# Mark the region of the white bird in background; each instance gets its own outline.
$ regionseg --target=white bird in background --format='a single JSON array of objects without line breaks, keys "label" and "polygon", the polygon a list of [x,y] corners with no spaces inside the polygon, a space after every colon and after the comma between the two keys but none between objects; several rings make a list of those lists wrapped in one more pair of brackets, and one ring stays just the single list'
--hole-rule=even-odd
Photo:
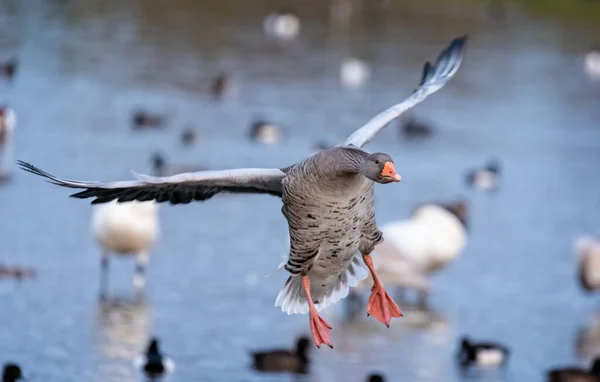
[{"label": "white bird in background", "polygon": [[582,236],[575,241],[575,252],[578,256],[579,264],[579,279],[581,287],[588,292],[592,292],[600,288],[600,239],[592,236]]},{"label": "white bird in background", "polygon": [[[394,286],[400,289],[407,288],[416,289],[419,293],[421,306],[425,306],[425,299],[429,290],[429,283],[424,275],[433,273],[447,265],[460,254],[466,244],[466,233],[467,205],[462,200],[452,204],[426,204],[416,208],[410,219],[393,221],[383,225],[380,229],[385,240],[375,247],[374,262],[379,276],[386,285]],[[356,287],[357,292],[366,289],[371,281],[367,278]]]},{"label": "white bird in background", "polygon": [[145,283],[144,274],[146,266],[149,260],[150,250],[157,239],[159,233],[158,206],[155,201],[140,202],[136,201],[120,203],[115,200],[107,203],[94,206],[92,221],[92,231],[102,248],[101,267],[101,296],[105,296],[108,280],[109,257],[111,253],[122,255],[136,255],[136,267],[133,282],[136,293],[140,293]]},{"label": "white bird in background", "polygon": [[348,58],[343,61],[340,68],[340,80],[343,86],[347,88],[357,88],[363,86],[365,82],[369,79],[370,75],[370,70],[367,64],[359,59],[353,58]]},{"label": "white bird in background", "polygon": [[467,175],[466,180],[468,186],[487,191],[493,191],[497,190],[500,184],[501,170],[500,162],[496,159],[490,159],[486,165],[482,168],[469,171]]},{"label": "white bird in background", "polygon": [[8,163],[10,163],[10,156],[12,148],[11,141],[12,135],[14,131],[16,123],[16,115],[12,109],[4,105],[0,106],[0,182],[8,180],[9,176]]},{"label": "white bird in background", "polygon": [[600,80],[600,51],[592,50],[585,54],[584,63],[584,69],[587,75],[594,80]]},{"label": "white bird in background", "polygon": [[267,35],[275,38],[281,41],[291,41],[298,35],[300,28],[300,20],[296,12],[290,9],[282,9],[282,10],[268,14],[266,17],[263,24],[264,30]]}]

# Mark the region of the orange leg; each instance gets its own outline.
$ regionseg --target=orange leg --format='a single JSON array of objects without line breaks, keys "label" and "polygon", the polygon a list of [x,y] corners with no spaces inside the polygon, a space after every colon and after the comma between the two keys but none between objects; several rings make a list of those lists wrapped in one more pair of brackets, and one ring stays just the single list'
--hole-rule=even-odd
[{"label": "orange leg", "polygon": [[370,272],[374,282],[371,295],[368,302],[367,310],[367,314],[372,316],[388,327],[392,317],[399,317],[404,316],[398,306],[385,290],[383,284],[379,279],[375,271],[372,259],[369,253],[368,255],[363,254],[363,260]]},{"label": "orange leg", "polygon": [[312,336],[315,343],[318,348],[323,344],[325,344],[332,348],[330,336],[330,331],[331,327],[318,313],[311,297],[310,290],[310,280],[307,275],[302,275],[302,285],[306,295],[309,306],[309,316]]}]

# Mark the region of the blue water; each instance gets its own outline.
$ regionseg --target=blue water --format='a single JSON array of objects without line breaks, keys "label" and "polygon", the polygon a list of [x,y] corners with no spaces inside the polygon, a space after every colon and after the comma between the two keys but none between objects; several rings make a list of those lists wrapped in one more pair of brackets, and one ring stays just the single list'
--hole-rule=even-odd
[{"label": "blue water", "polygon": [[[467,197],[472,215],[467,248],[452,265],[434,277],[428,315],[409,312],[387,329],[372,318],[345,324],[335,311],[329,312],[335,350],[315,349],[310,381],[362,381],[369,371],[381,370],[393,381],[460,381],[453,358],[459,336],[501,341],[513,350],[506,371],[479,376],[481,380],[542,381],[547,368],[574,363],[587,367],[590,357],[577,355],[575,344],[579,330],[588,326],[599,308],[595,298],[583,295],[576,282],[576,260],[571,247],[578,234],[598,232],[600,137],[600,83],[591,81],[583,71],[583,55],[598,35],[598,26],[569,24],[537,18],[513,8],[505,20],[487,21],[483,8],[420,7],[396,2],[386,15],[370,8],[356,13],[347,25],[331,17],[329,5],[295,1],[304,22],[298,39],[286,46],[264,38],[261,20],[277,2],[221,0],[219,7],[198,2],[130,1],[79,2],[72,0],[6,1],[2,6],[0,60],[17,54],[22,65],[13,83],[0,83],[0,102],[9,102],[18,114],[13,158],[26,160],[60,176],[79,179],[128,179],[131,170],[149,172],[149,156],[158,149],[172,162],[194,164],[216,169],[244,166],[282,167],[305,157],[319,139],[336,144],[378,112],[408,95],[418,81],[423,62],[434,57],[454,37],[468,32],[471,37],[464,66],[448,86],[414,109],[415,115],[434,126],[436,134],[430,141],[403,141],[394,123],[366,148],[391,154],[403,179],[399,184],[376,187],[378,222],[405,218],[417,203]],[[0,280],[0,361],[18,361],[32,381],[82,381],[121,382],[141,380],[130,364],[152,335],[158,336],[178,367],[169,381],[262,381],[291,380],[288,376],[264,376],[249,370],[248,350],[292,345],[297,335],[309,332],[307,316],[287,316],[272,305],[287,275],[282,271],[266,279],[287,251],[286,223],[280,212],[281,201],[271,196],[221,196],[208,202],[160,209],[161,235],[148,266],[145,299],[135,302],[131,286],[132,260],[113,259],[109,302],[98,302],[100,251],[88,228],[91,211],[88,202],[68,198],[68,192],[15,169],[13,181],[0,189],[0,263],[33,267],[39,272],[35,280]],[[502,189],[494,195],[471,191],[464,186],[464,173],[493,156],[500,158],[504,169]],[[348,91],[339,86],[339,62],[348,55],[357,55],[371,64],[372,78],[363,89]],[[250,120],[259,114],[283,126],[286,138],[279,146],[264,147],[247,139]],[[168,115],[167,129],[136,133],[129,126],[130,111],[139,106]],[[223,69],[232,73],[240,88],[239,97],[216,103],[207,92],[211,78]],[[178,140],[181,130],[190,124],[202,134],[196,147],[183,148]]]}]

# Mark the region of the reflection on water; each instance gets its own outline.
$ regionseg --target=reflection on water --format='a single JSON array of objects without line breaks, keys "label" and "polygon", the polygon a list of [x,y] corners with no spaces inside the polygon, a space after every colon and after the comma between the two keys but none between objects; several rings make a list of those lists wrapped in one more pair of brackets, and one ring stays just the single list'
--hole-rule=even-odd
[{"label": "reflection on water", "polygon": [[600,355],[600,313],[594,311],[590,316],[586,325],[578,330],[575,342],[575,348],[578,355],[579,356],[584,359],[590,360]]},{"label": "reflection on water", "polygon": [[143,298],[128,299],[117,297],[113,297],[105,299],[100,299],[95,320],[94,346],[98,352],[99,360],[99,370],[98,381],[108,380],[113,381],[132,381],[136,372],[131,365],[134,359],[145,350],[139,345],[146,343],[150,337],[150,327],[149,314],[150,310]]}]

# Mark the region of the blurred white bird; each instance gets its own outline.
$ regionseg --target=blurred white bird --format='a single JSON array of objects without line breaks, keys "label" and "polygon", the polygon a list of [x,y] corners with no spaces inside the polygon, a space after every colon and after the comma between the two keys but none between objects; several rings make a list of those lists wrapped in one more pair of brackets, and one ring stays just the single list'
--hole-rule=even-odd
[{"label": "blurred white bird", "polygon": [[348,88],[357,88],[363,85],[369,79],[370,75],[370,70],[367,64],[359,59],[353,58],[348,58],[343,61],[340,68],[340,80],[342,85]]},{"label": "blurred white bird", "polygon": [[595,80],[600,80],[600,51],[593,50],[586,53],[584,60],[584,69],[587,75],[591,78]]},{"label": "blurred white bird", "polygon": [[574,249],[579,261],[579,279],[581,287],[588,292],[594,291],[600,288],[600,239],[592,236],[581,236],[575,242]]},{"label": "blurred white bird", "polygon": [[283,136],[281,129],[278,125],[262,120],[256,120],[252,125],[250,131],[250,136],[252,139],[265,145],[272,145],[280,142]]},{"label": "blurred white bird", "polygon": [[[380,228],[383,234],[384,241],[376,246],[374,260],[378,275],[385,285],[394,286],[400,289],[407,288],[416,289],[419,293],[421,306],[425,306],[425,299],[429,291],[429,281],[424,277],[444,267],[457,257],[466,245],[467,205],[463,200],[452,204],[426,204],[416,208],[410,219],[394,221],[385,224]],[[357,292],[372,286],[372,281],[367,278],[356,287]]]},{"label": "blurred white bird", "polygon": [[12,109],[4,105],[0,105],[0,182],[8,180],[9,176],[8,164],[11,160],[10,156],[11,156],[12,145],[11,140],[16,124],[16,115]]},{"label": "blurred white bird", "polygon": [[92,218],[92,231],[102,248],[101,267],[101,296],[105,295],[108,279],[109,254],[114,253],[120,255],[136,255],[136,267],[133,282],[136,293],[140,293],[145,283],[144,274],[149,258],[151,249],[158,237],[159,232],[158,207],[155,201],[141,202],[136,201],[120,203],[115,200],[104,204],[99,204],[94,207]]},{"label": "blurred white bird", "polygon": [[300,20],[296,12],[291,9],[282,9],[282,10],[268,14],[266,17],[263,24],[264,30],[267,35],[282,41],[289,41],[294,39],[298,35],[300,28]]},{"label": "blurred white bird", "polygon": [[498,188],[500,183],[501,165],[497,159],[490,159],[486,165],[482,168],[469,171],[466,178],[467,184],[472,187],[487,191],[494,191]]}]

